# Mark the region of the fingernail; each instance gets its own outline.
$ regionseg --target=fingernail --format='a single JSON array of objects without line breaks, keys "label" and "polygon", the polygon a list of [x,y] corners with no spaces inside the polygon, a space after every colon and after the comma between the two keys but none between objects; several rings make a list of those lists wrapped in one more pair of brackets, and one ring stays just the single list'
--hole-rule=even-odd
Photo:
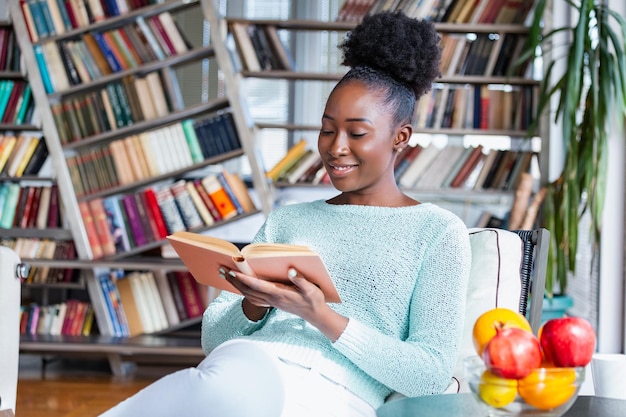
[{"label": "fingernail", "polygon": [[297,272],[294,268],[289,268],[288,271],[288,276],[291,280],[292,279],[296,277],[298,273]]},{"label": "fingernail", "polygon": [[234,278],[236,278],[236,273],[232,271],[230,271],[229,270],[228,275]]}]

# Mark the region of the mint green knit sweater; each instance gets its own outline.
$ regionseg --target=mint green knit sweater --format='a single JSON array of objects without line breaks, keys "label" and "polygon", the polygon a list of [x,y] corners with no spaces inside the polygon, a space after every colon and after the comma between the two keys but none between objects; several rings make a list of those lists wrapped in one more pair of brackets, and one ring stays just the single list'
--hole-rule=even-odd
[{"label": "mint green knit sweater", "polygon": [[449,384],[456,363],[464,316],[465,298],[471,258],[468,235],[465,225],[453,214],[432,204],[395,208],[349,205],[332,205],[321,201],[285,206],[271,213],[254,240],[307,245],[321,255],[335,283],[343,302],[331,305],[334,310],[349,318],[349,323],[339,339],[332,343],[314,327],[299,317],[276,309],[259,322],[252,322],[242,313],[240,296],[224,292],[205,310],[202,326],[202,347],[207,353],[224,341],[234,338],[254,339],[270,347],[280,357],[318,371],[330,379],[345,386],[374,407],[378,407],[389,393],[396,391],[407,396],[441,393]]}]

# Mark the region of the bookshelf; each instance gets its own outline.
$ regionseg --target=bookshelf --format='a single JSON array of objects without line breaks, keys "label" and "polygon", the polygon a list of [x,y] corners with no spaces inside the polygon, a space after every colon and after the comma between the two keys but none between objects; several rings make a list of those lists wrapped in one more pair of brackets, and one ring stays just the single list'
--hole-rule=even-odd
[{"label": "bookshelf", "polygon": [[[261,47],[264,43],[253,38],[257,32],[266,32],[268,27],[280,33],[289,32],[293,41],[286,47],[298,48],[297,36],[313,32],[332,33],[339,42],[342,35],[355,26],[368,10],[382,10],[388,7],[401,7],[405,12],[412,11],[414,17],[431,17],[443,39],[442,74],[436,81],[431,92],[419,101],[414,129],[418,143],[428,145],[444,136],[452,146],[462,145],[466,148],[482,145],[485,159],[490,150],[514,150],[520,159],[518,165],[524,165],[528,171],[528,154],[534,154],[532,162],[536,186],[540,181],[537,173],[538,155],[547,143],[528,131],[536,100],[539,81],[533,77],[531,65],[514,66],[528,32],[524,17],[533,1],[525,2],[514,10],[498,6],[491,0],[483,0],[478,2],[440,2],[450,7],[416,11],[421,2],[344,2],[343,7],[361,7],[349,20],[319,21],[292,19],[250,19],[226,16],[223,24],[230,29],[233,39],[231,53],[236,53],[237,75],[243,84],[249,79],[261,79],[269,83],[280,80],[287,80],[293,85],[313,82],[330,84],[339,80],[345,71],[340,65],[327,71],[310,71],[298,62],[290,68],[286,68],[271,47]],[[476,217],[462,214],[468,205],[495,208],[500,212],[511,204],[515,189],[511,184],[502,182],[500,187],[460,187],[440,186],[438,182],[424,182],[417,186],[415,180],[402,185],[408,193],[417,197],[461,207],[459,214],[472,227]],[[308,124],[292,120],[286,123],[255,123],[258,130],[284,129],[292,132],[314,132],[320,128],[309,120]],[[288,181],[284,178],[272,181],[278,193],[284,193],[287,188],[299,188],[304,196],[311,193],[311,188],[330,189],[324,182],[311,184],[310,177],[308,181]],[[237,26],[245,27],[250,40],[237,41]],[[256,52],[256,61],[250,55],[245,43],[251,44]],[[463,16],[452,9],[465,5],[466,9]],[[470,3],[476,6],[473,14],[468,8]],[[339,16],[347,15],[340,7]],[[266,58],[273,53],[274,60]],[[294,146],[298,140],[292,136]]]},{"label": "bookshelf", "polygon": [[47,164],[49,153],[41,130],[32,95],[31,85],[21,62],[21,53],[13,27],[12,21],[0,21],[0,196],[0,226],[3,245],[15,245],[25,248],[30,245],[34,254],[40,241],[71,242],[72,236],[61,220],[56,181]]},{"label": "bookshelf", "polygon": [[[166,235],[177,230],[208,232],[215,227],[231,224],[247,217],[268,212],[273,206],[261,165],[256,161],[253,136],[239,99],[226,79],[227,94],[194,103],[185,103],[178,87],[177,70],[192,65],[224,65],[220,42],[206,46],[192,44],[176,20],[177,14],[201,6],[198,0],[166,0],[123,11],[103,9],[79,23],[65,19],[42,22],[29,3],[11,2],[8,9],[32,88],[33,99],[48,150],[63,211],[63,218],[75,247],[78,260],[24,259],[38,271],[74,271],[54,284],[55,294],[46,294],[41,305],[69,309],[70,298],[90,302],[96,326],[84,324],[78,333],[40,330],[27,322],[21,345],[23,351],[52,352],[105,352],[114,373],[125,373],[123,357],[138,354],[176,355],[202,357],[198,336],[190,342],[172,335],[200,322],[203,308],[215,295],[213,290],[197,285],[181,263],[161,257]],[[166,317],[157,327],[144,324],[129,332],[131,308],[120,285],[141,274],[141,280],[133,280],[132,299],[146,301],[156,316],[169,307]],[[224,162],[246,158],[252,169],[252,183],[257,199],[253,201],[243,180],[223,167]],[[49,283],[44,278],[30,285],[46,289]],[[56,6],[44,1],[39,6]]]}]

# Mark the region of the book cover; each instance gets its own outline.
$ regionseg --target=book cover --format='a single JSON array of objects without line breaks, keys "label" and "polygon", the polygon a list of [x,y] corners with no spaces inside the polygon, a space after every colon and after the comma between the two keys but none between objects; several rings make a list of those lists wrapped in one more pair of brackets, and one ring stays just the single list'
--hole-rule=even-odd
[{"label": "book cover", "polygon": [[17,177],[21,177],[23,175],[26,168],[34,154],[35,151],[39,144],[43,139],[36,137],[30,137],[30,140],[23,153],[20,160],[15,169],[13,176]]},{"label": "book cover", "polygon": [[75,62],[69,47],[68,46],[68,41],[62,41],[58,43],[59,54],[68,79],[70,85],[78,85],[83,82],[78,67],[82,62]]},{"label": "book cover", "polygon": [[58,191],[58,186],[56,183],[51,185],[50,197],[50,201],[48,213],[47,226],[50,228],[55,228],[59,227],[60,223],[60,203]]},{"label": "book cover", "polygon": [[148,188],[141,192],[143,200],[151,222],[151,224],[154,223],[155,236],[157,240],[165,239],[168,234],[167,225],[166,227],[165,221],[158,205],[156,194],[153,188]]},{"label": "book cover", "polygon": [[167,320],[169,326],[173,326],[179,323],[180,319],[177,310],[172,292],[167,278],[165,274],[161,272],[155,272],[153,275],[163,307]]},{"label": "book cover", "polygon": [[237,215],[237,210],[235,206],[228,196],[225,190],[219,181],[216,174],[210,174],[201,179],[201,181],[203,186],[219,212],[222,219],[224,220],[229,219]]},{"label": "book cover", "polygon": [[199,163],[203,161],[204,157],[197,134],[194,128],[193,124],[193,120],[188,119],[181,121],[180,125],[183,130],[184,135],[188,144],[193,163]]},{"label": "book cover", "polygon": [[158,60],[162,60],[168,57],[158,41],[155,35],[150,28],[147,23],[143,16],[139,15],[135,21],[136,27],[136,31],[141,38],[149,45]]},{"label": "book cover", "polygon": [[26,115],[28,111],[33,105],[32,92],[32,88],[28,82],[25,86],[24,91],[22,95],[22,100],[17,107],[16,114],[14,121],[15,124],[19,125],[27,122]]},{"label": "book cover", "polygon": [[149,296],[149,305],[151,309],[151,313],[157,324],[158,330],[166,329],[169,325],[163,302],[156,283],[154,272],[152,271],[142,274],[142,279]]},{"label": "book cover", "polygon": [[237,214],[244,214],[245,211],[238,197],[231,186],[231,185],[226,178],[225,173],[226,169],[224,169],[216,174],[218,180],[221,186],[234,206],[236,210]]},{"label": "book cover", "polygon": [[285,172],[306,152],[307,144],[306,140],[302,139],[288,150],[286,155],[277,162],[266,174],[267,178],[271,179],[272,181],[276,181]]},{"label": "book cover", "polygon": [[93,60],[98,68],[99,72],[103,75],[107,75],[113,72],[112,68],[105,54],[97,42],[96,38],[92,32],[88,32],[82,35],[82,40]]},{"label": "book cover", "polygon": [[98,275],[97,279],[98,279],[100,286],[100,290],[103,295],[104,304],[106,311],[110,318],[113,328],[113,335],[119,337],[127,336],[124,331],[120,317],[118,313],[119,307],[116,301],[114,293],[111,288],[111,278],[110,273],[106,272]]},{"label": "book cover", "polygon": [[204,310],[201,298],[199,294],[197,283],[188,272],[180,271],[175,271],[176,278],[180,289],[181,295],[188,319],[201,316]]},{"label": "book cover", "polygon": [[289,284],[288,270],[293,267],[301,274],[319,287],[323,291],[327,302],[340,302],[340,297],[326,268],[320,256],[307,247],[294,245],[269,243],[250,244],[240,250],[236,245],[223,239],[190,232],[178,232],[168,236],[168,240],[196,280],[202,284],[228,291],[238,293],[237,289],[220,277],[218,269],[223,266],[229,269],[248,273],[262,279]]},{"label": "book cover", "polygon": [[225,169],[223,169],[222,174],[225,180],[229,185],[236,197],[242,206],[244,213],[248,213],[256,210],[256,206],[251,197],[247,187],[245,183],[237,173],[232,173]]},{"label": "book cover", "polygon": [[48,213],[50,208],[51,186],[43,186],[41,191],[39,207],[38,209],[34,227],[38,229],[43,229],[47,228]]},{"label": "book cover", "polygon": [[33,194],[34,186],[25,185],[20,187],[20,189],[16,205],[14,218],[13,220],[12,227],[25,228],[27,220],[23,218],[24,211],[30,211],[32,203]]},{"label": "book cover", "polygon": [[162,12],[157,17],[160,22],[162,27],[174,50],[175,54],[181,54],[188,51],[187,45],[184,39],[181,35],[175,22],[172,16],[169,12]]},{"label": "book cover", "polygon": [[144,329],[138,305],[133,293],[131,285],[131,278],[128,276],[117,280],[117,284],[119,296],[124,309],[129,330],[129,336],[135,336],[144,333]]},{"label": "book cover", "polygon": [[169,186],[178,209],[182,216],[182,218],[187,229],[190,229],[202,226],[203,222],[197,209],[186,187],[186,180],[180,180]]},{"label": "book cover", "polygon": [[186,309],[183,301],[180,287],[175,272],[171,271],[166,273],[166,277],[174,302],[178,316],[180,321],[186,320],[188,318]]},{"label": "book cover", "polygon": [[18,104],[22,101],[24,92],[27,85],[27,83],[23,82],[15,82],[14,86],[8,98],[4,112],[1,119],[1,123],[11,123],[14,121],[17,110]]},{"label": "book cover", "polygon": [[89,298],[92,304],[99,333],[106,336],[114,336],[115,332],[111,316],[109,313],[103,290],[101,286],[99,277],[91,276],[86,279],[86,282]]},{"label": "book cover", "polygon": [[112,41],[110,34],[107,32],[101,33],[93,31],[92,36],[105,59],[108,64],[108,66],[112,72],[118,72],[129,68],[123,60],[121,53],[115,46]]},{"label": "book cover", "polygon": [[215,222],[208,208],[204,203],[197,190],[192,180],[185,183],[185,187],[191,198],[193,203],[197,210],[205,225],[209,226],[214,224]]},{"label": "book cover", "polygon": [[7,193],[5,199],[5,201],[0,219],[0,227],[8,229],[12,227],[15,216],[16,210],[17,205],[20,192],[20,185],[16,183],[10,183],[7,188]]},{"label": "book cover", "polygon": [[129,49],[132,49],[137,57],[139,62],[143,63],[143,64],[157,60],[156,56],[147,43],[137,32],[135,24],[131,24],[120,28],[121,34],[129,47]]},{"label": "book cover", "polygon": [[146,18],[146,22],[148,26],[151,30],[154,36],[164,52],[166,56],[173,56],[177,54],[176,50],[158,17],[157,15]]},{"label": "book cover", "polygon": [[209,211],[215,223],[222,220],[221,215],[215,204],[202,184],[202,179],[194,179],[192,181],[200,197],[205,205]]},{"label": "book cover", "polygon": [[155,191],[158,205],[166,224],[168,232],[172,233],[185,230],[185,225],[181,214],[174,200],[174,197],[169,187],[163,187]]},{"label": "book cover", "polygon": [[143,228],[136,205],[133,195],[124,195],[121,199],[122,204],[130,229],[135,246],[142,246],[148,243],[148,241],[144,233]]},{"label": "book cover", "polygon": [[125,224],[120,205],[119,198],[116,196],[110,196],[102,199],[103,206],[115,248],[115,253],[120,253],[128,251],[131,249],[131,244]]},{"label": "book cover", "polygon": [[235,22],[230,23],[230,29],[232,33],[246,70],[251,71],[261,71],[261,66],[253,44],[247,30],[247,24]]},{"label": "book cover", "polygon": [[34,228],[36,223],[36,219],[38,214],[39,208],[41,201],[41,195],[44,187],[40,186],[35,186],[34,194],[32,202],[32,206],[30,212],[26,218],[26,228]]},{"label": "book cover", "polygon": [[125,278],[129,280],[133,295],[135,298],[144,333],[151,333],[158,330],[158,327],[154,317],[151,315],[148,303],[150,302],[148,297],[149,295],[144,286],[142,275],[146,274],[142,272],[132,272]]},{"label": "book cover", "polygon": [[103,246],[96,228],[95,221],[88,202],[86,201],[82,201],[78,203],[78,204],[81,215],[92,253],[93,259],[101,258],[104,254]]},{"label": "book cover", "polygon": [[482,145],[477,145],[479,146],[474,147],[471,154],[469,155],[467,159],[450,184],[450,187],[458,188],[463,184],[479,162],[483,158],[484,154]]},{"label": "book cover", "polygon": [[46,142],[43,138],[40,138],[37,143],[37,145],[33,152],[31,157],[25,167],[23,171],[23,175],[37,175],[41,169],[49,154]]}]

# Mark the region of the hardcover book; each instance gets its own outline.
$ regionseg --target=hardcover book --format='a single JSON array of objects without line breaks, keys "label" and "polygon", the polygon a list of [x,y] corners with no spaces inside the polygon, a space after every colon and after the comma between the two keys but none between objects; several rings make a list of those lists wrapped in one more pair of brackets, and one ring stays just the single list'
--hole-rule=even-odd
[{"label": "hardcover book", "polygon": [[229,269],[242,272],[269,281],[291,284],[288,275],[288,269],[294,268],[323,291],[327,302],[337,303],[341,302],[339,295],[327,270],[320,256],[309,248],[305,246],[273,243],[261,243],[249,244],[240,250],[236,245],[223,239],[190,232],[177,232],[167,237],[171,245],[197,281],[202,284],[239,294],[237,289],[219,275],[219,268],[222,266]]}]

